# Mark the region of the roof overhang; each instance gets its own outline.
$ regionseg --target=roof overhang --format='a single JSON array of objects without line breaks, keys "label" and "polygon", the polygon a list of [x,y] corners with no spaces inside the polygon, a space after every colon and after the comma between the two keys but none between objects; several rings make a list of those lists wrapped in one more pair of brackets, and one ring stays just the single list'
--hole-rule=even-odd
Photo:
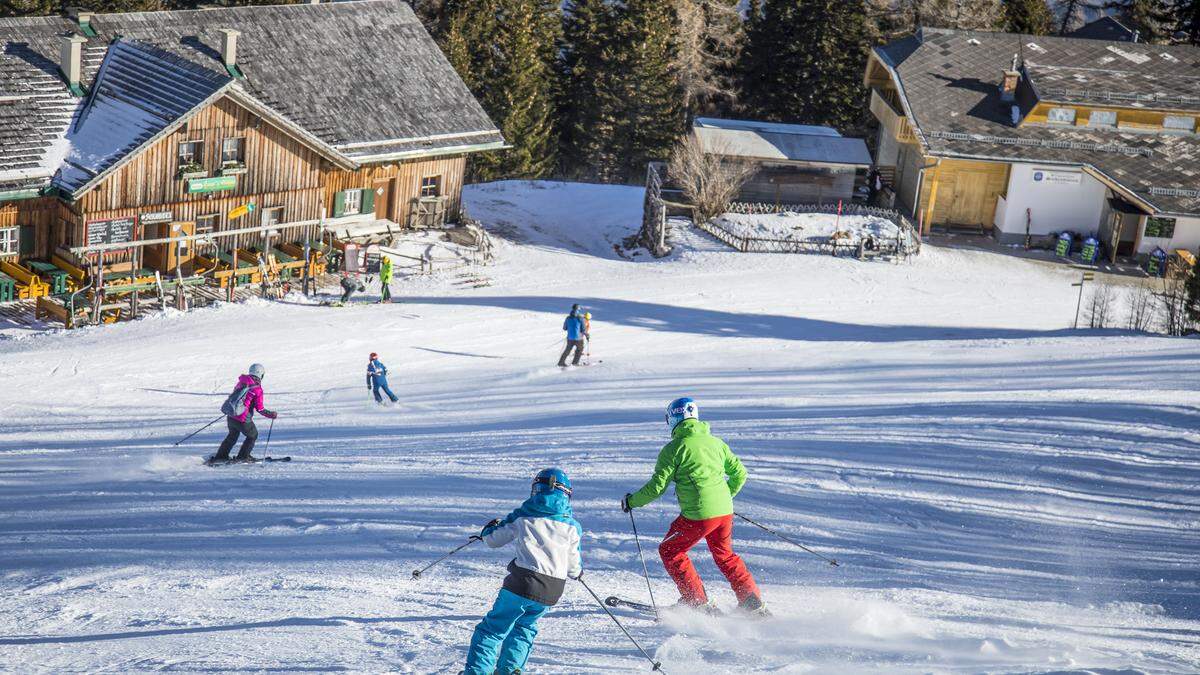
[{"label": "roof overhang", "polygon": [[375,163],[460,154],[496,150],[508,149],[514,146],[502,141],[494,141],[489,143],[448,146],[436,148],[420,149],[354,157],[354,161],[362,164]]}]

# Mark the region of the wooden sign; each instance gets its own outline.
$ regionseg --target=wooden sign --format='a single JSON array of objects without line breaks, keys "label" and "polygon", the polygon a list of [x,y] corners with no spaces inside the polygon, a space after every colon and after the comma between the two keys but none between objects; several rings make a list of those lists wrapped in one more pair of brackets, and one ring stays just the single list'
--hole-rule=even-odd
[{"label": "wooden sign", "polygon": [[139,222],[144,225],[167,223],[173,221],[173,212],[169,210],[161,211],[143,213],[138,216]]},{"label": "wooden sign", "polygon": [[187,187],[188,194],[194,194],[233,190],[237,186],[236,176],[218,176],[207,178],[197,178],[188,180]]},{"label": "wooden sign", "polygon": [[250,213],[254,210],[254,204],[250,203],[239,206],[232,209],[228,212],[227,216],[229,220],[235,220]]},{"label": "wooden sign", "polygon": [[134,229],[137,221],[136,217],[121,218],[88,222],[86,226],[86,245],[91,246],[115,243],[127,243],[133,241]]}]

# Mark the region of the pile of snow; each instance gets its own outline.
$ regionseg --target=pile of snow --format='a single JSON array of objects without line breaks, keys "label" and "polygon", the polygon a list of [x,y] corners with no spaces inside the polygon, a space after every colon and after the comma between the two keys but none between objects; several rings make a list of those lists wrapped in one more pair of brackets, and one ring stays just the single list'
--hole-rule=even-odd
[{"label": "pile of snow", "polygon": [[[1200,370],[1200,342],[1116,332],[1072,331],[1078,272],[985,252],[930,248],[904,265],[863,265],[845,258],[737,253],[691,226],[671,232],[676,254],[627,261],[612,247],[639,224],[643,190],[619,186],[510,182],[468,188],[467,207],[498,237],[490,288],[463,284],[456,275],[401,276],[391,305],[354,300],[345,308],[259,300],[119,324],[0,341],[0,672],[317,671],[444,673],[460,670],[472,630],[497,595],[512,549],[468,548],[414,581],[410,575],[520,504],[537,469],[559,465],[571,475],[588,583],[600,594],[648,600],[638,549],[618,499],[647,480],[666,436],[663,406],[679,394],[698,397],[703,415],[745,462],[750,478],[735,502],[738,510],[841,562],[836,568],[739,520],[734,540],[776,617],[764,622],[674,614],[660,623],[621,609],[621,620],[669,673],[1200,673],[1197,553],[1200,549],[1200,420],[1191,373]],[[570,583],[562,602],[543,618],[528,673],[650,672],[647,663],[578,584]],[[282,413],[258,453],[294,456],[293,462],[208,469],[199,462],[225,435],[220,422],[181,446],[173,443],[213,418],[237,376],[252,360],[266,364],[266,405]],[[635,515],[659,603],[678,597],[654,550],[678,511],[671,492]],[[558,370],[563,318],[574,301],[592,311],[591,367]],[[366,357],[374,350],[389,367],[398,406],[378,407],[364,388]],[[692,555],[714,601],[729,610],[736,601],[702,544]]]},{"label": "pile of snow", "polygon": [[825,242],[838,233],[838,239],[855,245],[865,237],[870,236],[877,240],[883,239],[894,240],[900,234],[900,230],[892,221],[877,216],[843,215],[816,213],[797,213],[786,211],[772,214],[752,214],[726,213],[714,219],[715,224],[735,234],[745,237]]}]

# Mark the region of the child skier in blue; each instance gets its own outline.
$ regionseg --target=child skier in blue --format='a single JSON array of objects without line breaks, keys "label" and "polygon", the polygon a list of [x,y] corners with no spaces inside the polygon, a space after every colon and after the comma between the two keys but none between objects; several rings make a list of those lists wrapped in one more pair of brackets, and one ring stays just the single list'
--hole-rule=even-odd
[{"label": "child skier in blue", "polygon": [[581,526],[574,518],[570,504],[571,486],[567,475],[559,469],[545,469],[537,474],[533,481],[530,498],[505,518],[494,520],[485,527],[479,536],[489,547],[496,548],[510,542],[515,542],[516,556],[509,564],[507,576],[492,609],[475,628],[464,671],[464,675],[513,675],[521,672],[529,656],[537,630],[537,620],[561,598],[567,577],[576,578],[581,574]]},{"label": "child skier in blue", "polygon": [[372,352],[369,356],[366,378],[367,387],[369,391],[373,390],[373,394],[377,403],[382,403],[381,389],[393,403],[399,402],[397,396],[391,391],[387,381],[387,368],[378,358],[377,353]]}]

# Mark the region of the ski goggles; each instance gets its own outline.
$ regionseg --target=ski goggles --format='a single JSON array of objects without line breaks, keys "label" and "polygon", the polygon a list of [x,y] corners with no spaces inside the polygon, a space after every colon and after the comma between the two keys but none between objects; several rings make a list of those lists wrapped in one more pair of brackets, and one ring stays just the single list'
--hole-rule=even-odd
[{"label": "ski goggles", "polygon": [[573,492],[570,486],[564,483],[558,482],[555,477],[552,476],[548,477],[539,477],[534,479],[533,484],[533,490],[539,485],[547,485],[551,491],[555,490],[559,490],[565,493],[570,498]]}]

